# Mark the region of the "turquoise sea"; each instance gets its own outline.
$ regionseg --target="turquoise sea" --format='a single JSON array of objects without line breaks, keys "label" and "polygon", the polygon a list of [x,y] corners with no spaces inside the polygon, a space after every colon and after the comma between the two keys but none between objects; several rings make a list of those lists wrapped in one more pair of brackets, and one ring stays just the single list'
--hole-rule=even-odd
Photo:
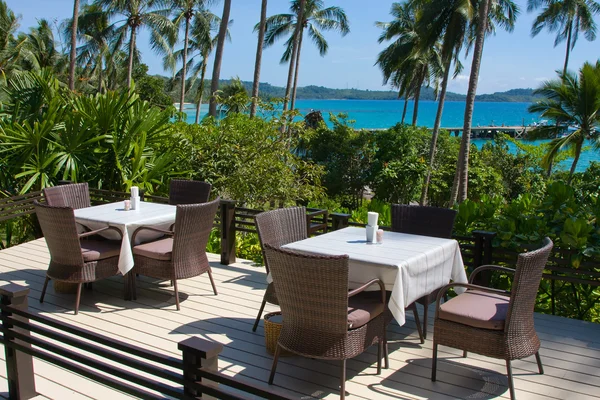
[{"label": "turquoise sea", "polygon": [[[355,128],[379,129],[389,128],[401,121],[404,101],[380,100],[297,100],[296,108],[304,115],[313,110],[320,110],[327,122],[329,113],[337,114],[344,113],[348,115],[348,119],[353,120]],[[480,102],[475,104],[473,120],[473,126],[516,126],[529,125],[540,120],[539,116],[528,112],[529,103],[487,102]],[[463,127],[465,102],[445,102],[442,120],[442,127]],[[419,105],[418,122],[419,126],[433,127],[437,108],[437,102],[431,101],[420,101]],[[590,149],[581,156],[576,170],[581,171],[585,170],[591,161],[600,161],[600,151]],[[186,105],[187,122],[193,123],[195,119],[195,109],[193,105]],[[410,101],[408,107],[405,123],[412,123],[412,112],[414,103]],[[561,163],[560,167],[566,169],[570,168],[570,160]],[[485,140],[477,139],[473,141],[479,148],[484,144]],[[201,116],[205,115],[208,110],[208,105],[202,105]],[[526,143],[540,144],[548,141],[540,140]]]}]

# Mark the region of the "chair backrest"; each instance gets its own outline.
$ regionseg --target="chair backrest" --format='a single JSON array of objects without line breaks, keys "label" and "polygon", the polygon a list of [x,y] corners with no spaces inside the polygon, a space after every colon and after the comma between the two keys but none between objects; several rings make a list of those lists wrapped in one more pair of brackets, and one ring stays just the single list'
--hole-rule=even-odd
[{"label": "chair backrest", "polygon": [[393,204],[391,208],[392,231],[396,232],[443,238],[451,238],[455,219],[457,212],[451,209],[423,206],[411,205]]},{"label": "chair backrest", "polygon": [[519,254],[511,290],[511,295],[505,325],[505,332],[514,338],[525,337],[521,334],[529,334],[534,328],[533,314],[538,290],[543,272],[546,265],[554,243],[547,237],[543,241],[542,247],[536,250]]},{"label": "chair backrest", "polygon": [[201,204],[185,204],[177,205],[175,224],[175,230],[173,246],[173,262],[177,268],[186,267],[194,268],[196,263],[204,263],[206,260],[206,248],[213,226],[217,210],[220,202],[220,197],[210,202]]},{"label": "chair backrest", "polygon": [[255,222],[258,233],[260,243],[263,250],[263,256],[267,272],[270,271],[267,259],[264,256],[264,249],[266,244],[278,248],[286,244],[305,239],[308,237],[307,228],[307,219],[305,207],[290,207],[262,212],[255,217]]},{"label": "chair backrest", "polygon": [[209,183],[200,181],[177,179],[171,179],[169,190],[169,204],[173,205],[186,204],[196,204],[208,202],[212,185]]},{"label": "chair backrest", "polygon": [[301,334],[305,332],[322,332],[324,336],[344,336],[348,329],[348,255],[332,256],[324,256],[304,255],[270,245],[265,243],[264,253],[270,267],[279,303],[284,320],[284,329]]},{"label": "chair backrest", "polygon": [[88,183],[77,183],[73,184],[61,185],[45,188],[43,190],[44,196],[47,204],[54,207],[69,207],[73,209],[85,208],[91,206]]},{"label": "chair backrest", "polygon": [[65,266],[75,266],[79,265],[83,266],[83,259],[81,251],[81,247],[74,215],[73,209],[69,207],[56,207],[40,203],[35,201],[34,206],[38,220],[47,244],[51,257],[52,262],[58,264]]}]

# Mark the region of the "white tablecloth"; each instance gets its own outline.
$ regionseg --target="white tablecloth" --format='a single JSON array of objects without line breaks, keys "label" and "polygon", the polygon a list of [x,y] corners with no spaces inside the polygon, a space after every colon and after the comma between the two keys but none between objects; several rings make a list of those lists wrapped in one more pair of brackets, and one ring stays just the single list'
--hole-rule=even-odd
[{"label": "white tablecloth", "polygon": [[[394,317],[401,326],[405,323],[405,307],[420,298],[447,284],[450,280],[466,283],[467,278],[457,240],[390,232],[385,232],[382,244],[366,244],[366,229],[350,227],[285,245],[284,248],[308,254],[329,255],[349,254],[349,283],[350,289],[358,287],[376,277],[382,280],[387,290],[391,290],[389,307]],[[378,290],[376,286],[372,288]]]},{"label": "white tablecloth", "polygon": [[[136,210],[125,211],[123,207],[123,202],[118,202],[74,210],[76,221],[88,227],[93,230],[108,226],[112,226],[121,230],[123,237],[118,266],[120,272],[124,275],[133,268],[133,256],[131,248],[131,237],[136,229],[141,226],[150,226],[162,229],[168,229],[171,224],[175,222],[176,206],[154,203],[140,202],[140,208]],[[145,241],[151,240],[161,236],[159,232],[143,231],[136,238],[136,244]],[[102,234],[109,239],[118,239],[118,234],[115,232],[107,231]]]}]

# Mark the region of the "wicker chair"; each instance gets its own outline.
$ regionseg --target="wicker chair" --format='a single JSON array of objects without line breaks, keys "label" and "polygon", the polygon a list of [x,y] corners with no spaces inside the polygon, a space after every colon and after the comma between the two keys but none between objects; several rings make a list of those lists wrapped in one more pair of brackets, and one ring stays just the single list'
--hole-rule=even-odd
[{"label": "wicker chair", "polygon": [[[141,227],[135,230],[132,236],[132,243],[136,243],[136,235],[143,230],[149,230],[161,233],[169,237],[142,244],[133,247],[134,267],[131,272],[133,277],[137,274],[144,275],[159,279],[170,280],[173,284],[177,310],[180,310],[177,280],[194,277],[207,272],[215,295],[217,295],[217,290],[213,279],[212,273],[206,253],[206,248],[220,200],[219,198],[210,202],[201,204],[178,205],[176,213],[175,230],[164,230],[152,227]],[[132,285],[132,296],[136,299],[135,281]]]},{"label": "wicker chair", "polygon": [[[444,238],[451,238],[455,219],[457,212],[454,210],[434,207],[393,204],[391,208],[392,231],[411,234]],[[428,309],[430,304],[434,302],[437,296],[439,289],[427,295],[422,297],[407,307],[412,310],[414,315],[421,342],[423,344],[427,336],[428,320]],[[416,305],[418,303],[424,306],[423,325],[421,326]]]},{"label": "wicker chair", "polygon": [[118,263],[121,246],[121,240],[107,240],[93,235],[109,229],[117,231],[121,235],[120,229],[109,227],[78,234],[73,209],[69,207],[55,207],[43,204],[36,201],[34,205],[38,220],[45,238],[51,258],[41,296],[39,302],[43,302],[48,283],[52,279],[59,281],[78,284],[75,307],[75,314],[78,314],[82,285],[119,274]]},{"label": "wicker chair", "polygon": [[[519,359],[535,355],[540,375],[544,373],[539,352],[540,342],[535,330],[533,314],[537,293],[543,271],[553,246],[552,240],[545,238],[542,247],[537,250],[520,254],[518,258],[515,270],[493,265],[487,265],[476,268],[470,276],[469,284],[459,283],[451,283],[443,288],[438,295],[438,300],[450,287],[466,287],[467,291],[437,307],[434,328],[432,371],[431,381],[436,381],[437,352],[438,344],[463,349],[465,358],[468,351],[490,357],[504,359],[507,367],[508,383],[511,399],[515,399],[511,365],[511,360]],[[511,292],[492,289],[472,284],[476,274],[486,270],[495,270],[514,274]]]},{"label": "wicker chair", "polygon": [[[346,360],[362,353],[373,344],[378,344],[377,373],[381,373],[381,362],[385,341],[384,310],[386,306],[386,293],[382,280],[374,279],[353,291],[348,291],[348,255],[320,256],[304,255],[270,245],[264,244],[264,253],[273,277],[283,318],[283,324],[274,355],[269,384],[273,383],[279,357],[282,349],[301,356],[317,359],[342,360],[342,364],[340,389],[341,399],[345,399]],[[362,296],[364,290],[373,285],[379,285],[379,296]]]},{"label": "wicker chair", "polygon": [[77,183],[73,184],[61,185],[45,188],[43,189],[44,197],[48,205],[56,207],[69,207],[73,209],[85,208],[91,206],[88,183]]},{"label": "wicker chair", "polygon": [[[304,207],[291,207],[268,211],[258,214],[255,219],[256,226],[263,253],[263,258],[268,275],[269,272],[269,265],[264,253],[265,245],[280,247],[287,244],[308,238],[306,210]],[[267,302],[275,305],[279,305],[276,295],[273,283],[269,283],[267,287],[257,316],[252,331],[256,331],[265,306]]]},{"label": "wicker chair", "polygon": [[169,190],[169,204],[173,205],[186,204],[196,204],[208,202],[212,186],[209,183],[200,181],[177,179],[171,179]]}]

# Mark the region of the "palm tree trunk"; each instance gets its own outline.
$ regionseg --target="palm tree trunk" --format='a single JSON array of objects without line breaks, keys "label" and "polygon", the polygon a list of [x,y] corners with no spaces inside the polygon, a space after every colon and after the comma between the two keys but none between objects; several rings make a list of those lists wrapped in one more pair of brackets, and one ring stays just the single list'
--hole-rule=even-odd
[{"label": "palm tree trunk", "polygon": [[566,52],[564,65],[563,70],[563,76],[565,76],[567,72],[568,64],[570,55],[572,36],[572,34],[573,20],[569,21],[569,25],[568,30],[566,44]]},{"label": "palm tree trunk", "polygon": [[569,176],[567,184],[571,184],[572,179],[575,172],[578,161],[580,157],[582,147],[583,143],[583,139],[576,144],[575,151],[574,159],[570,169]]},{"label": "palm tree trunk", "polygon": [[224,3],[223,12],[219,30],[218,39],[216,50],[211,84],[211,96],[209,104],[209,115],[216,118],[217,112],[217,105],[214,96],[215,92],[218,90],[221,65],[225,40],[230,13],[231,5],[231,0],[225,0]]},{"label": "palm tree trunk", "polygon": [[206,69],[207,64],[206,61],[208,55],[207,54],[203,54],[203,62],[201,70],[200,81],[198,89],[199,93],[199,94],[196,111],[195,123],[198,124],[199,122],[199,118],[201,107],[203,97],[204,87],[204,81]]},{"label": "palm tree trunk", "polygon": [[417,122],[418,115],[419,101],[421,90],[422,84],[424,80],[424,72],[426,71],[422,71],[421,75],[420,73],[418,84],[417,87],[415,91],[414,100],[414,105],[412,122],[412,126],[416,126]]},{"label": "palm tree trunk", "polygon": [[467,198],[468,188],[468,169],[470,142],[471,127],[479,72],[488,20],[488,12],[491,0],[485,0],[480,3],[479,16],[479,21],[480,25],[477,28],[477,34],[474,49],[465,109],[463,132],[461,143],[461,149],[458,160],[455,181],[453,185],[451,196],[450,206],[456,203],[457,197],[462,201]]},{"label": "palm tree trunk", "polygon": [[267,0],[262,0],[261,9],[261,15],[260,19],[258,37],[256,57],[255,64],[253,85],[252,94],[252,102],[250,112],[250,118],[254,117],[256,113],[257,104],[257,100],[259,95],[259,85],[260,75],[262,56],[262,52],[264,44],[264,39],[266,26]]},{"label": "palm tree trunk", "polygon": [[191,15],[190,18],[186,16],[185,31],[184,41],[183,58],[181,90],[179,112],[183,112],[184,104],[184,100],[186,88],[187,64],[187,59],[189,36],[189,28]]},{"label": "palm tree trunk", "polygon": [[103,80],[103,69],[101,64],[99,68],[98,79],[98,93],[102,94],[103,90],[103,84],[102,86]]},{"label": "palm tree trunk", "polygon": [[71,45],[70,54],[69,77],[69,88],[72,92],[74,90],[75,80],[76,49],[77,43],[77,30],[78,20],[79,0],[74,0],[74,5],[72,22],[71,33]]},{"label": "palm tree trunk", "polygon": [[126,85],[129,89],[130,88],[132,80],[133,63],[135,50],[136,32],[136,27],[132,25],[130,35],[129,50],[128,71]]},{"label": "palm tree trunk", "polygon": [[290,97],[292,86],[292,80],[294,75],[295,63],[298,47],[300,35],[302,31],[302,24],[304,11],[306,0],[300,0],[300,6],[297,17],[296,27],[294,33],[294,39],[292,45],[292,50],[290,60],[288,73],[288,77],[283,107],[284,112],[288,110],[288,104]]},{"label": "palm tree trunk", "polygon": [[300,32],[300,36],[298,42],[298,48],[296,56],[296,64],[295,68],[293,88],[291,98],[291,105],[290,110],[294,110],[295,108],[295,104],[297,89],[299,69],[302,44],[303,34],[303,28]]},{"label": "palm tree trunk", "polygon": [[407,111],[408,101],[408,96],[406,96],[404,102],[403,111],[401,120],[401,124],[404,124],[405,119]]},{"label": "palm tree trunk", "polygon": [[445,99],[452,57],[449,57],[444,68],[444,74],[442,82],[442,86],[440,94],[437,112],[431,139],[429,159],[429,164],[424,182],[423,184],[420,202],[421,206],[427,204],[427,194],[434,162],[437,143]]}]

